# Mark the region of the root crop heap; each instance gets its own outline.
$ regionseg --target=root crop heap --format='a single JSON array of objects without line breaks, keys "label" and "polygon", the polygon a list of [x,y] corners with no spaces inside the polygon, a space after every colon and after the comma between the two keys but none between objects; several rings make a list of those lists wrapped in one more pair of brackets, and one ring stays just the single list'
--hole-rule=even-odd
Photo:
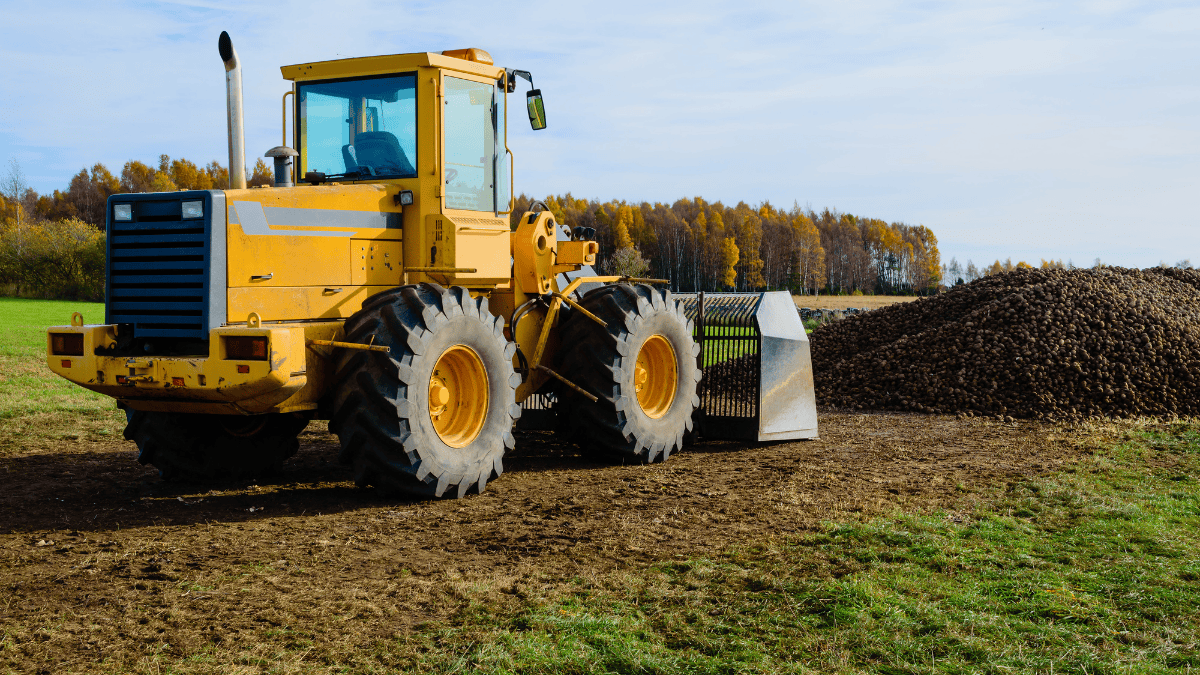
[{"label": "root crop heap", "polygon": [[811,335],[812,358],[818,402],[842,407],[948,413],[959,412],[1029,418],[1126,417],[1144,415],[1200,415],[1200,273],[1191,270],[1102,268],[1083,270],[1021,270],[990,276],[930,298],[890,306],[819,328]]}]

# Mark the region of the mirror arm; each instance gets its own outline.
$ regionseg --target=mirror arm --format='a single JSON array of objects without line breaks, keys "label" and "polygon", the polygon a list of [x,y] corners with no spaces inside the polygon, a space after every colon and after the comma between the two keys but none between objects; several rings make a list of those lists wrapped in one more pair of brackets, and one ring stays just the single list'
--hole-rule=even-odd
[{"label": "mirror arm", "polygon": [[531,73],[528,71],[512,69],[506,69],[507,79],[507,90],[509,94],[515,91],[516,85],[515,77],[519,77],[529,82],[531,89],[534,86]]}]

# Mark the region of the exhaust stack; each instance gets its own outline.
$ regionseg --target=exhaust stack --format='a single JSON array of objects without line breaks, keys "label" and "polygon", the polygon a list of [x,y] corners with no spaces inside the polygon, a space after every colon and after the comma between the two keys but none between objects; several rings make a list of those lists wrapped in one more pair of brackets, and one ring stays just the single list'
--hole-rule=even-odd
[{"label": "exhaust stack", "polygon": [[246,185],[241,70],[237,53],[227,32],[223,31],[219,38],[218,47],[226,71],[229,156],[229,189],[246,189]]}]

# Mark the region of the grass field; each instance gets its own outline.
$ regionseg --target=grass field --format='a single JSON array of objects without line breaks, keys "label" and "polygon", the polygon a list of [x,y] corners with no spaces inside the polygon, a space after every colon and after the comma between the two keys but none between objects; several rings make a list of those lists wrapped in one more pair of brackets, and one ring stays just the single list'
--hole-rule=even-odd
[{"label": "grass field", "polygon": [[[458,616],[453,624],[420,638],[407,665],[441,673],[478,669],[485,672],[755,673],[804,672],[937,673],[1152,673],[1200,669],[1200,433],[1194,425],[1096,427],[1087,434],[1097,445],[1091,460],[1051,479],[1011,485],[969,511],[895,515],[863,523],[828,523],[821,532],[788,540],[748,542],[718,558],[663,563],[642,574],[577,580],[558,594],[499,607],[482,604]],[[380,646],[411,654],[414,644]]]},{"label": "grass field", "polygon": [[104,306],[100,303],[0,298],[0,455],[32,443],[35,447],[48,439],[103,437],[119,431],[125,416],[114,408],[112,400],[89,391],[51,374],[45,362],[47,326],[69,324],[72,312],[81,312],[87,322],[103,322]]},{"label": "grass field", "polygon": [[793,300],[796,306],[817,309],[831,309],[862,308],[874,309],[898,303],[916,301],[918,296],[902,296],[868,295],[857,296],[847,295],[792,295]]}]

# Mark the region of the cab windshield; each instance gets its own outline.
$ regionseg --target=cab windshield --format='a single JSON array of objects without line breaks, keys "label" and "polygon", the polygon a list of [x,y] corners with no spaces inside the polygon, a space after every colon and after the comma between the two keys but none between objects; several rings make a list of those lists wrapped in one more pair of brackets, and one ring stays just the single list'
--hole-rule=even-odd
[{"label": "cab windshield", "polygon": [[400,178],[416,176],[416,124],[415,75],[407,75],[320,82],[298,85],[300,175],[310,171],[351,178],[373,177]]}]

